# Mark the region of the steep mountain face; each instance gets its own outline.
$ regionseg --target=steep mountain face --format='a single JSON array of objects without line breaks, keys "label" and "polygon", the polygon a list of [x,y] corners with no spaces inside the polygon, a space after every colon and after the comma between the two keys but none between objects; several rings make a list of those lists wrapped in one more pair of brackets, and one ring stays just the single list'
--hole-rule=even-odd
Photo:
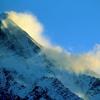
[{"label": "steep mountain face", "polygon": [[42,51],[42,48],[44,48],[35,41],[24,31],[19,27],[10,19],[6,16],[8,16],[8,14],[2,14],[0,18],[0,99],[3,100],[43,100],[41,99],[50,100],[81,100],[78,96],[73,93],[67,88],[55,77],[54,73],[50,70],[50,66],[53,65]]},{"label": "steep mountain face", "polygon": [[34,40],[23,30],[10,19],[8,18],[8,14],[5,14],[5,13],[0,15],[0,100],[99,100],[100,98],[100,79],[98,79],[94,77],[89,76],[80,74],[81,75],[77,75],[73,73],[69,73],[68,71],[56,69],[56,65],[54,61],[47,57],[47,55],[43,51],[44,47],[39,44]]},{"label": "steep mountain face", "polygon": [[[43,77],[35,81],[35,82],[32,87],[33,88],[28,90],[30,91],[27,91],[28,87],[27,88],[26,84],[22,83],[15,79],[15,78],[14,74],[18,74],[15,72],[8,71],[5,69],[1,69],[0,76],[0,99],[2,100],[3,98],[7,100],[14,100],[12,99],[17,100],[41,100],[43,98],[46,100],[81,100],[83,99],[81,99],[77,96],[75,95],[67,88],[56,78],[52,77]],[[82,91],[87,91],[83,93],[85,93],[88,98],[89,96],[89,100],[99,100],[100,91],[99,86],[100,88],[100,84],[99,80],[94,78],[88,77],[89,80],[87,82],[87,76],[81,76],[83,80],[83,77],[85,77],[85,81],[81,80],[74,81],[77,82],[73,84],[77,84],[80,88],[81,86]],[[84,100],[88,100],[86,99],[85,99]]]},{"label": "steep mountain face", "polygon": [[[76,83],[79,84],[79,86],[81,89],[81,91],[83,91],[85,95],[90,99],[88,100],[99,100],[100,98],[100,79],[97,79],[97,78],[84,75],[80,75],[77,80]],[[80,79],[79,80],[79,78],[80,78]],[[77,83],[77,82],[78,82],[79,83]]]},{"label": "steep mountain face", "polygon": [[54,78],[43,77],[40,79],[39,79],[36,81],[35,82],[31,90],[29,91],[27,91],[27,89],[26,85],[19,82],[14,79],[16,78],[12,75],[15,73],[18,74],[15,72],[8,71],[4,69],[2,69],[0,75],[0,79],[1,77],[0,82],[1,80],[0,89],[0,99],[2,100],[2,99],[6,100],[4,99],[9,100],[42,100],[40,99],[47,100],[82,100],[77,96],[73,94],[73,93],[68,90],[70,89],[65,88],[63,85],[58,79]]},{"label": "steep mountain face", "polygon": [[63,70],[65,71],[59,70],[54,70],[55,68],[53,70],[58,80],[60,80],[62,82],[64,86],[68,87],[73,93],[77,94],[77,95],[85,100],[99,100],[100,98],[100,78],[95,78],[95,77],[84,74],[75,75],[77,74],[70,72]]}]

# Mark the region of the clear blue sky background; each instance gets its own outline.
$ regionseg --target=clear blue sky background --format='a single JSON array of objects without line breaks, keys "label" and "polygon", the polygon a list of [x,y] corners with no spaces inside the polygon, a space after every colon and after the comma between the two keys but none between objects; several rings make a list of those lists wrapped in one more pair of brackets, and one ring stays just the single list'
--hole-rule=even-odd
[{"label": "clear blue sky background", "polygon": [[21,12],[26,11],[31,12],[35,15],[37,16],[41,23],[43,23],[45,27],[45,31],[44,34],[46,34],[51,40],[53,42],[62,46],[63,48],[68,49],[72,49],[73,52],[84,52],[92,48],[96,43],[100,43],[100,0],[1,0],[0,3],[0,12],[8,11],[12,10]]}]

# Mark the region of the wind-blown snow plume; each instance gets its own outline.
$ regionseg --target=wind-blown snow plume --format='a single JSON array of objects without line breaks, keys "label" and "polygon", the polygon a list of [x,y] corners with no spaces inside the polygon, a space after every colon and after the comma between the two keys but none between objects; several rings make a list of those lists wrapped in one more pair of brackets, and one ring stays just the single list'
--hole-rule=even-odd
[{"label": "wind-blown snow plume", "polygon": [[100,70],[100,46],[98,45],[92,50],[86,53],[82,54],[77,54],[79,55],[72,54],[68,52],[63,52],[63,49],[58,46],[59,47],[51,45],[53,43],[50,43],[48,39],[42,34],[43,32],[43,25],[39,22],[37,18],[31,14],[25,13],[18,13],[11,11],[13,12],[9,12],[9,18],[11,19],[30,35],[32,38],[45,47],[47,48],[45,49],[44,50],[48,57],[52,58],[54,60],[57,67],[58,68],[66,70],[73,71],[77,73],[83,73],[87,74],[87,72],[92,75],[95,76],[96,74],[99,78],[100,76],[100,72],[99,74]]},{"label": "wind-blown snow plume", "polygon": [[55,62],[57,67],[60,66],[58,67],[62,70],[66,70],[77,73],[78,74],[82,73],[83,74],[88,74],[96,77],[100,77],[100,45],[96,45],[93,50],[90,51],[86,53],[82,54],[77,54],[77,55],[69,53],[70,52],[66,52],[60,51],[62,52],[53,49],[49,50],[51,49],[48,49],[44,52],[46,52],[48,57],[52,58]]},{"label": "wind-blown snow plume", "polygon": [[42,24],[38,21],[37,17],[32,15],[33,14],[27,13],[19,13],[12,11],[7,13],[9,13],[9,16],[7,16],[11,19],[25,31],[33,38],[35,39],[33,40],[37,40],[36,41],[44,46],[49,46],[50,44],[49,40],[47,40],[45,36],[44,37],[42,33],[44,29]]}]

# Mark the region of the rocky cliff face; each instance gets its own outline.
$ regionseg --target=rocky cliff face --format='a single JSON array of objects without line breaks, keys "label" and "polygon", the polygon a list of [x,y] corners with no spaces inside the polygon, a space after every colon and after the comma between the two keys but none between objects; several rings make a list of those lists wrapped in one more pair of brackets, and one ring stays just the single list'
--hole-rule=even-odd
[{"label": "rocky cliff face", "polygon": [[30,91],[25,90],[27,89],[26,85],[23,84],[15,80],[15,76],[14,78],[13,74],[18,73],[14,72],[8,71],[4,69],[2,69],[0,75],[0,79],[1,77],[0,82],[1,82],[0,85],[0,99],[3,100],[42,100],[40,99],[47,100],[81,100],[80,98],[71,92],[70,91],[68,88],[64,87],[64,86],[58,79],[54,78],[43,77],[40,79],[36,80]]}]

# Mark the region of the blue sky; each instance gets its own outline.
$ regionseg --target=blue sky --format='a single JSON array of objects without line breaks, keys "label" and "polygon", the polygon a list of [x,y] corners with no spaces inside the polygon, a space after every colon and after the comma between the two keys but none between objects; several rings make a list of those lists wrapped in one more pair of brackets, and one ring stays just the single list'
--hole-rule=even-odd
[{"label": "blue sky", "polygon": [[4,0],[0,1],[0,12],[9,11],[11,10],[19,12],[30,12],[37,16],[40,22],[44,25],[45,29],[44,34],[48,36],[52,42],[61,46],[66,49],[72,50],[74,52],[85,52],[91,49],[96,43],[100,43],[100,0],[8,0]]}]

